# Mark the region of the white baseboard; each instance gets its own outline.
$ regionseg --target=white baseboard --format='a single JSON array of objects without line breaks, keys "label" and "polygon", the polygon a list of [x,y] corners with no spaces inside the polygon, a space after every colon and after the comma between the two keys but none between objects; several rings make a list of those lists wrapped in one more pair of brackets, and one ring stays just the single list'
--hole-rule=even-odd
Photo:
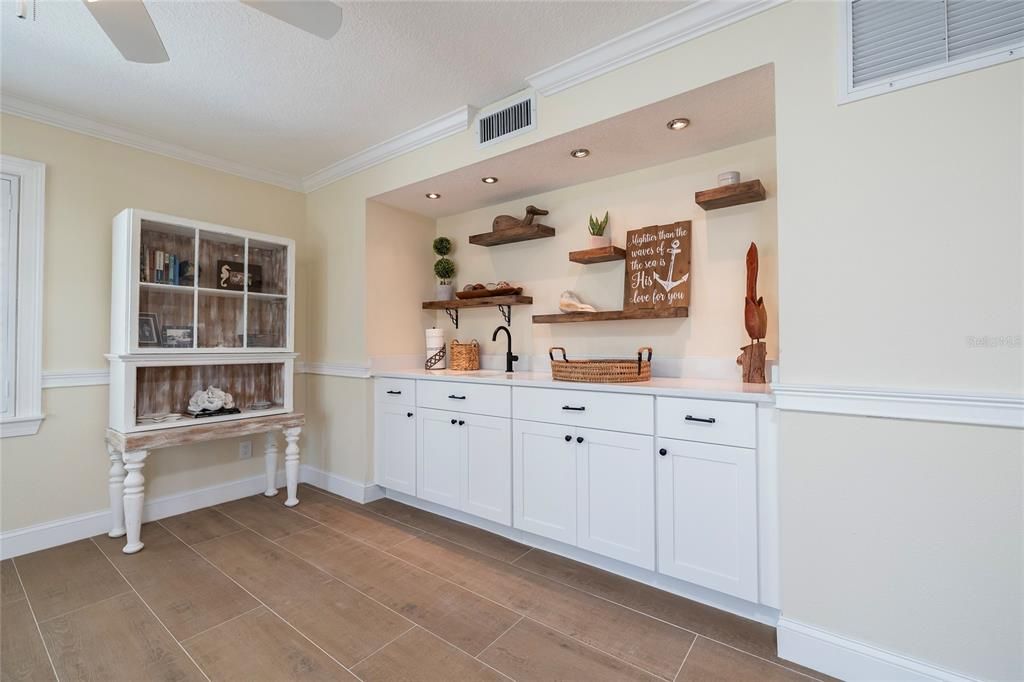
[{"label": "white baseboard", "polygon": [[[95,536],[109,531],[111,523],[109,510],[104,510],[74,516],[0,533],[0,559],[5,559]],[[226,483],[158,498],[147,499],[143,512],[144,522],[157,520],[253,495],[264,491],[266,484],[265,475],[258,475]],[[383,490],[375,485],[358,482],[302,464],[300,468],[300,482],[316,486],[360,503],[369,502],[384,496]],[[285,485],[284,472],[278,471],[276,485],[281,488]]]},{"label": "white baseboard", "polygon": [[750,602],[649,570],[628,564],[569,545],[518,529],[507,526],[392,490],[385,490],[386,497],[505,537],[525,545],[551,552],[704,604],[725,611],[772,626],[777,622],[779,612],[774,608]]},{"label": "white baseboard", "polygon": [[777,624],[778,657],[850,682],[913,681],[974,682],[972,678],[902,655],[832,633],[810,625],[782,617]]},{"label": "white baseboard", "polygon": [[373,483],[362,483],[345,477],[320,470],[307,465],[302,465],[300,471],[300,481],[321,488],[335,494],[360,503],[367,503],[384,497],[384,490]]}]

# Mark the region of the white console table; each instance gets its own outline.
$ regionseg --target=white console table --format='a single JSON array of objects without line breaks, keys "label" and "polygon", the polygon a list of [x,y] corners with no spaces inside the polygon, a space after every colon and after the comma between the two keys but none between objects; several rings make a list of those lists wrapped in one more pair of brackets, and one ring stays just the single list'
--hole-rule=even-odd
[{"label": "white console table", "polygon": [[275,484],[278,454],[276,432],[283,431],[287,445],[285,451],[285,465],[287,496],[284,505],[291,507],[298,504],[297,491],[299,464],[298,440],[306,418],[301,413],[288,413],[213,423],[199,423],[126,434],[109,428],[105,434],[110,461],[109,488],[112,518],[112,527],[108,535],[114,538],[126,536],[126,544],[122,551],[127,554],[138,553],[144,546],[140,538],[144,495],[144,478],[142,470],[149,452],[156,449],[264,433],[266,437],[265,451],[267,486],[264,494],[269,497],[278,494]]}]

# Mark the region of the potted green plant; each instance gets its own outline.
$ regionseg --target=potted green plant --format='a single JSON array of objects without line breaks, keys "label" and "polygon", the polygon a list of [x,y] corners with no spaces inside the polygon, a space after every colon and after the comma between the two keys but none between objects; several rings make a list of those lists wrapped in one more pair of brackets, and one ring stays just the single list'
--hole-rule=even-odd
[{"label": "potted green plant", "polygon": [[453,293],[453,280],[456,270],[455,264],[447,255],[451,252],[453,245],[452,241],[446,237],[439,237],[434,240],[432,245],[435,255],[439,256],[433,267],[434,273],[438,280],[436,291],[436,300],[451,300]]},{"label": "potted green plant", "polygon": [[609,220],[609,215],[607,210],[604,217],[600,220],[591,215],[589,219],[590,244],[592,248],[606,247],[611,245],[611,239],[610,235],[605,235]]}]

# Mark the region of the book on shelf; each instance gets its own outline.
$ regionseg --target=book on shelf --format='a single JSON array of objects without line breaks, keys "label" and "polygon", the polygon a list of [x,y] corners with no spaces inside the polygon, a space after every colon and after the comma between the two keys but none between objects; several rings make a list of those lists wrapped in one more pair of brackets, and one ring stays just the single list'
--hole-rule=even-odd
[{"label": "book on shelf", "polygon": [[143,255],[140,273],[140,280],[149,283],[154,283],[191,286],[194,275],[191,262],[187,260],[181,260],[176,254],[172,254],[159,249],[147,249]]}]

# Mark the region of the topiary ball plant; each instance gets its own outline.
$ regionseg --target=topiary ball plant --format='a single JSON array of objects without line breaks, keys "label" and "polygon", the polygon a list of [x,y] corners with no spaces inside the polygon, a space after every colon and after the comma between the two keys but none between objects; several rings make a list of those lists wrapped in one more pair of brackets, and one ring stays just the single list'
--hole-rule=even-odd
[{"label": "topiary ball plant", "polygon": [[443,284],[449,284],[454,276],[456,271],[454,262],[450,259],[445,257],[441,257],[434,263],[434,273],[441,282]]},{"label": "topiary ball plant", "polygon": [[438,256],[446,256],[451,252],[453,244],[449,238],[441,236],[433,240],[432,248],[434,253]]}]

